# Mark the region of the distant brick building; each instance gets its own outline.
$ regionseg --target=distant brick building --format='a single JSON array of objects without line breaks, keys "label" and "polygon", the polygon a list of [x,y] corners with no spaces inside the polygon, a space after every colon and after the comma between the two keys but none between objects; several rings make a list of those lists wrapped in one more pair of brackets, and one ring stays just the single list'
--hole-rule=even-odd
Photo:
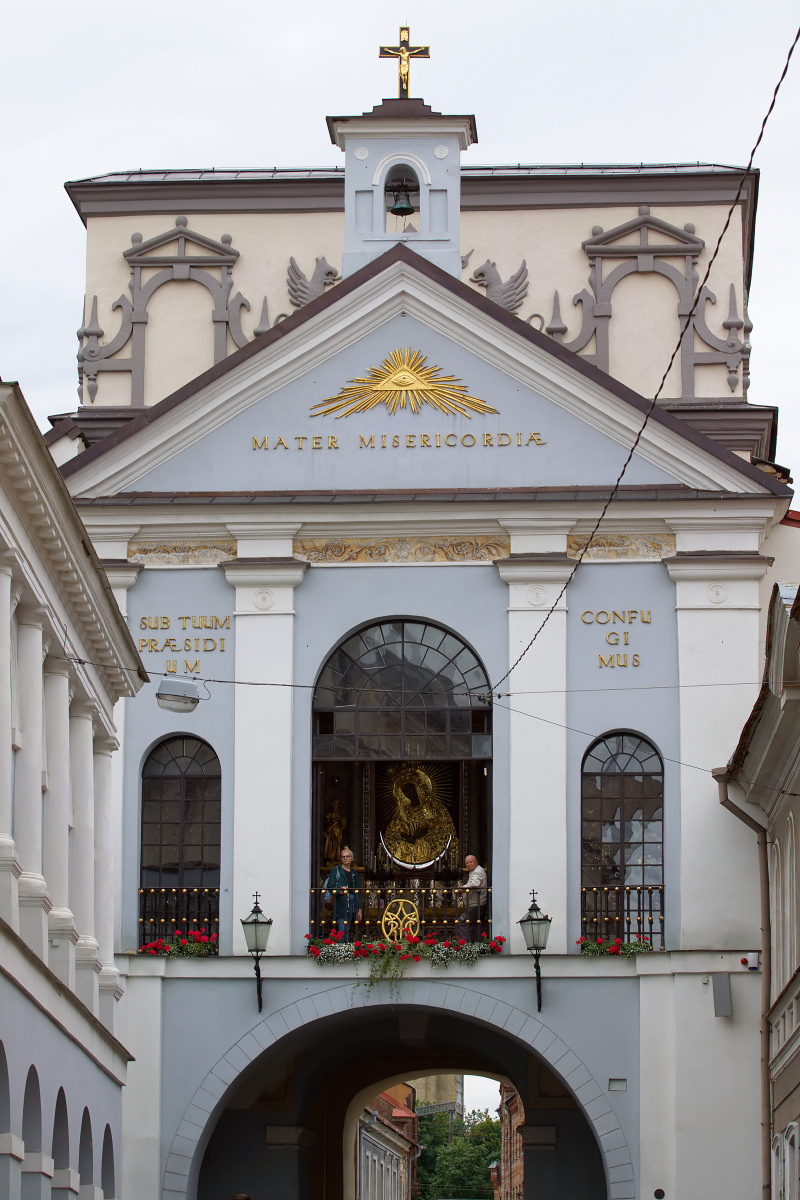
[{"label": "distant brick building", "polygon": [[525,1113],[519,1093],[509,1084],[500,1084],[501,1102],[498,1110],[501,1124],[501,1158],[491,1166],[490,1171],[495,1200],[522,1200],[524,1179],[523,1162],[523,1145],[518,1131],[525,1121]]}]

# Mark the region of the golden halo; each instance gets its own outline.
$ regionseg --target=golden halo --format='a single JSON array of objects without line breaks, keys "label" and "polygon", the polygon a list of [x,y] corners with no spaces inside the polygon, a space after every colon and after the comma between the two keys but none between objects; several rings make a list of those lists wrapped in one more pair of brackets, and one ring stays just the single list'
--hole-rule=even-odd
[{"label": "golden halo", "polygon": [[312,406],[312,415],[336,415],[337,419],[369,410],[383,404],[391,414],[408,405],[414,414],[418,414],[426,403],[439,411],[452,415],[458,414],[471,419],[471,411],[485,414],[499,412],[479,399],[466,395],[467,387],[451,375],[442,375],[438,366],[426,367],[426,356],[409,348],[402,352],[396,349],[384,359],[380,367],[371,367],[366,378],[356,377],[336,397],[330,397]]}]

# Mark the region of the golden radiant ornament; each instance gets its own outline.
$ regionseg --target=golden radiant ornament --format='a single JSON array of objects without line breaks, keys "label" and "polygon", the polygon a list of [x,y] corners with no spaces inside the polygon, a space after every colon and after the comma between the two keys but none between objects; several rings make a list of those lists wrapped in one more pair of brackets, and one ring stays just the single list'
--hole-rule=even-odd
[{"label": "golden radiant ornament", "polygon": [[412,901],[401,899],[396,899],[389,902],[386,906],[381,924],[382,932],[387,941],[400,942],[406,934],[417,936],[420,926],[420,921],[418,908]]},{"label": "golden radiant ornament", "polygon": [[383,404],[391,414],[407,406],[417,415],[426,403],[442,413],[471,417],[471,412],[486,414],[499,412],[479,399],[466,395],[467,389],[454,375],[442,375],[439,366],[425,367],[427,357],[409,348],[404,351],[396,349],[384,359],[380,367],[371,367],[366,378],[356,377],[334,397],[330,397],[312,406],[312,415],[336,415],[338,418],[368,411]]},{"label": "golden radiant ornament", "polygon": [[430,867],[451,849],[458,853],[458,841],[453,820],[442,800],[436,794],[431,776],[417,764],[407,763],[389,770],[395,807],[393,816],[381,838],[384,847],[396,866],[407,869]]}]

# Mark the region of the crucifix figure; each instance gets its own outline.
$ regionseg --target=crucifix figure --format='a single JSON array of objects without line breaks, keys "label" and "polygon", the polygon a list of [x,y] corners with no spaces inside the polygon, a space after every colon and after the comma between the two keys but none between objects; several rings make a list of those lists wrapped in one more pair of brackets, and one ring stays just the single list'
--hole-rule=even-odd
[{"label": "crucifix figure", "polygon": [[398,98],[403,99],[409,99],[410,58],[430,58],[430,50],[429,46],[419,46],[415,47],[410,45],[410,27],[401,27],[399,31],[399,45],[394,47],[388,46],[380,46],[379,53],[379,58],[398,58]]}]

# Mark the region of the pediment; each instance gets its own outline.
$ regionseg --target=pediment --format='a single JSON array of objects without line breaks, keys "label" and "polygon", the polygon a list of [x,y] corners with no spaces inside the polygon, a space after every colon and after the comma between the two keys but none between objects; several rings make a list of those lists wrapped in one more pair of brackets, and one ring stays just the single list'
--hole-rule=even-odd
[{"label": "pediment", "polygon": [[133,234],[131,248],[122,254],[131,266],[148,267],[175,266],[230,266],[239,258],[239,251],[232,249],[229,235],[223,235],[223,240],[217,241],[188,228],[187,218],[178,216],[173,227],[160,234],[143,241],[140,234]]},{"label": "pediment", "polygon": [[663,255],[665,251],[673,248],[681,255],[699,256],[705,245],[703,240],[695,235],[693,226],[689,225],[680,228],[650,214],[649,208],[642,206],[639,216],[610,230],[597,233],[581,243],[588,256],[634,257],[651,250]]},{"label": "pediment", "polygon": [[[121,493],[318,493],[352,491],[433,493],[536,488],[607,487],[613,484],[642,423],[647,401],[505,312],[405,249],[391,252],[177,392],[62,468],[73,496],[109,496]],[[626,476],[626,485],[770,493],[778,485],[659,409],[647,424]]]}]

